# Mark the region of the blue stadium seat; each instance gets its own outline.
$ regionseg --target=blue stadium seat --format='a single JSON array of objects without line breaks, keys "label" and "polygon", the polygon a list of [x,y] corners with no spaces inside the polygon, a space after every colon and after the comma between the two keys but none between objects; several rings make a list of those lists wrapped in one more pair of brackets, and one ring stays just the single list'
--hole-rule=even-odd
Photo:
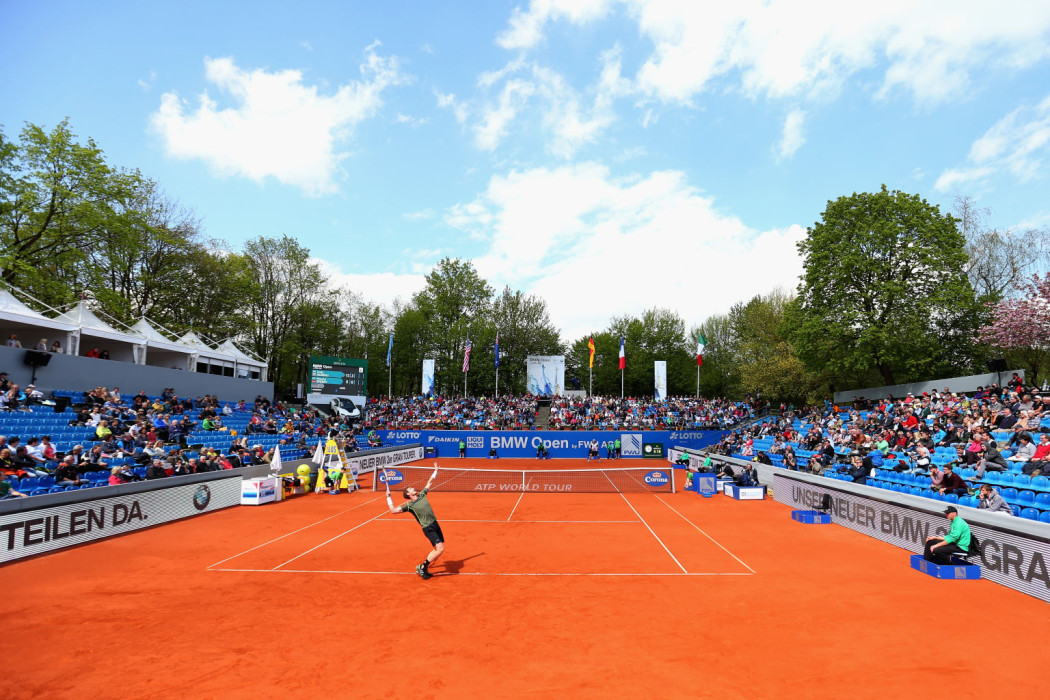
[{"label": "blue stadium seat", "polygon": [[908,489],[910,494],[916,496],[920,496],[923,490],[917,486],[912,486]]},{"label": "blue stadium seat", "polygon": [[1050,493],[1043,492],[1035,494],[1035,505],[1039,508],[1045,510],[1050,510]]},{"label": "blue stadium seat", "polygon": [[1006,485],[1012,485],[1014,481],[1014,474],[1010,472],[1000,472],[999,475],[999,483]]},{"label": "blue stadium seat", "polygon": [[48,489],[48,493],[61,493],[66,491],[66,487],[62,486],[53,486]]},{"label": "blue stadium seat", "polygon": [[1017,505],[1013,504],[1012,504],[1010,506],[1012,510],[1015,517],[1020,517],[1022,509]]},{"label": "blue stadium seat", "polygon": [[973,499],[969,496],[959,496],[957,503],[961,506],[974,507]]},{"label": "blue stadium seat", "polygon": [[37,488],[27,492],[22,493],[28,493],[29,497],[30,496],[46,495],[50,491],[47,489]]},{"label": "blue stadium seat", "polygon": [[959,503],[959,496],[953,493],[946,493],[943,497],[944,502],[955,504]]},{"label": "blue stadium seat", "polygon": [[1035,504],[1035,492],[1025,490],[1023,491],[1019,491],[1016,502],[1024,508],[1034,506]]},{"label": "blue stadium seat", "polygon": [[1000,473],[995,471],[986,471],[984,476],[983,481],[987,482],[991,484],[1000,484]]},{"label": "blue stadium seat", "polygon": [[937,491],[933,491],[933,499],[938,501],[942,501],[944,500],[944,496],[941,492]]},{"label": "blue stadium seat", "polygon": [[1050,480],[1045,476],[1040,475],[1032,478],[1031,483],[1032,488],[1036,490],[1046,491],[1050,491]]},{"label": "blue stadium seat", "polygon": [[1018,496],[1017,490],[1011,487],[1005,487],[1001,490],[1001,494],[1004,500],[1011,504],[1016,503]]},{"label": "blue stadium seat", "polygon": [[1023,488],[1030,488],[1031,480],[1029,476],[1022,473],[1014,475],[1014,486],[1020,489]]},{"label": "blue stadium seat", "polygon": [[1020,517],[1031,520],[1038,520],[1040,515],[1039,511],[1036,509],[1031,507],[1027,507],[1022,509],[1020,513]]},{"label": "blue stadium seat", "polygon": [[1044,511],[1040,513],[1039,518],[1040,521],[1046,523],[1050,523],[1050,511]]}]

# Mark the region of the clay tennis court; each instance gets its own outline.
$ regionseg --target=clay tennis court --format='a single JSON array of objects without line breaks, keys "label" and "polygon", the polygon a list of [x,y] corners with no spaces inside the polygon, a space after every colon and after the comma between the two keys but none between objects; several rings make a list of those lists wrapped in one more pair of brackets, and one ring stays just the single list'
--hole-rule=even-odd
[{"label": "clay tennis court", "polygon": [[[239,507],[0,567],[6,660],[5,697],[99,697],[103,698],[428,697],[874,697],[949,692],[955,697],[986,696],[989,688],[978,671],[996,650],[1041,650],[1048,620],[1046,603],[987,581],[937,581],[911,570],[904,551],[838,526],[807,526],[791,521],[789,508],[772,501],[744,502],[692,494],[450,493],[435,489],[430,499],[447,538],[447,554],[431,568],[436,577],[424,582],[412,572],[429,547],[412,516],[386,513],[385,494],[364,491],[337,496],[311,495],[257,508]],[[504,460],[442,460],[452,468],[586,468],[583,460]],[[1044,696],[1037,674],[1011,673],[1010,690],[1017,697]],[[651,466],[625,460],[614,466]]]}]

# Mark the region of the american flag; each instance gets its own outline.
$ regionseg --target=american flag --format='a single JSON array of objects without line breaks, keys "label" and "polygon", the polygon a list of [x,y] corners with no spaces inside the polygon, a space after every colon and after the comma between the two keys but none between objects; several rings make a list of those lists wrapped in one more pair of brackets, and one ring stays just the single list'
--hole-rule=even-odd
[{"label": "american flag", "polygon": [[472,347],[470,339],[468,339],[466,343],[465,352],[462,371],[466,374],[469,370],[470,356]]}]

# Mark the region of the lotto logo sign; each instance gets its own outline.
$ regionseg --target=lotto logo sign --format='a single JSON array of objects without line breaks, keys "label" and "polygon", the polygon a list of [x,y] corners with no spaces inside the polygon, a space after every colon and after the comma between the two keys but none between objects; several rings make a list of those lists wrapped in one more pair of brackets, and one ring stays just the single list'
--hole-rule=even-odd
[{"label": "lotto logo sign", "polygon": [[484,437],[476,436],[467,436],[466,443],[468,448],[484,448]]},{"label": "lotto logo sign", "polygon": [[386,469],[381,471],[378,478],[379,482],[389,485],[396,485],[402,483],[404,479],[403,473],[395,469]]},{"label": "lotto logo sign", "polygon": [[621,454],[626,457],[633,456],[642,456],[643,442],[641,433],[625,433],[620,434],[621,444]]}]

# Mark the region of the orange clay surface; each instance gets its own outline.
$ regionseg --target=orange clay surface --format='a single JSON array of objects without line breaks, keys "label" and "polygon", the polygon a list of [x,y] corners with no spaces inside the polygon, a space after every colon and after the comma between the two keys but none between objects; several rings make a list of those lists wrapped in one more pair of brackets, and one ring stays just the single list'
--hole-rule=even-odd
[{"label": "orange clay surface", "polygon": [[[837,526],[808,526],[791,521],[789,508],[774,502],[737,502],[721,495],[706,500],[688,492],[661,494],[432,493],[431,501],[448,541],[429,582],[412,573],[430,547],[411,515],[389,515],[383,494],[366,490],[348,495],[308,495],[261,507],[237,507],[1,567],[5,698],[551,698],[786,698],[986,697],[992,688],[1016,698],[1046,697],[1045,675],[1023,660],[1041,655],[1050,625],[1050,607],[1033,598],[987,581],[937,581],[908,568],[908,552]],[[442,460],[459,468],[657,467],[637,460],[587,465],[583,460]],[[990,661],[997,670],[985,683],[972,673]]]}]

